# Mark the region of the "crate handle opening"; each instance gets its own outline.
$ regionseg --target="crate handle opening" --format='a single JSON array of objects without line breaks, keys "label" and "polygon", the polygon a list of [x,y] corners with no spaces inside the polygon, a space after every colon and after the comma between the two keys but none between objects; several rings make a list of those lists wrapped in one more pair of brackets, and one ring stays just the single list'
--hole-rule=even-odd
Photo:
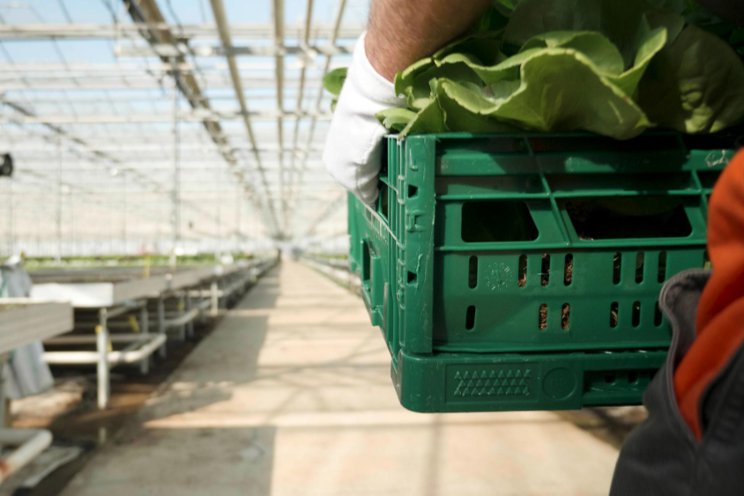
[{"label": "crate handle opening", "polygon": [[682,152],[683,148],[676,135],[651,135],[647,136],[643,135],[630,140],[620,141],[607,137],[594,137],[590,140],[583,136],[548,136],[532,137],[528,139],[530,147],[534,153],[595,153],[615,153],[632,154],[641,152],[672,151]]},{"label": "crate handle opening", "polygon": [[525,202],[520,200],[489,200],[485,201],[465,201],[462,206],[461,229],[461,237],[464,242],[496,242],[519,241],[535,241],[538,236],[538,229],[530,213],[529,208]]},{"label": "crate handle opening", "polygon": [[576,198],[560,201],[561,208],[565,210],[580,240],[594,240],[640,238],[660,238],[687,237],[692,234],[692,226],[688,217],[683,199],[660,196],[647,196],[643,197],[622,197]]}]

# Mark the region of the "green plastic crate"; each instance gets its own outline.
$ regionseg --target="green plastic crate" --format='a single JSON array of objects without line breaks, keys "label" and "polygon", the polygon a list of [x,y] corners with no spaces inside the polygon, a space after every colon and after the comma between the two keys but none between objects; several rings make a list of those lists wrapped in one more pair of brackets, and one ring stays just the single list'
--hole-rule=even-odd
[{"label": "green plastic crate", "polygon": [[674,133],[657,132],[624,142],[584,134],[426,135],[387,139],[387,152],[381,175],[381,194],[374,209],[349,196],[350,264],[361,277],[364,299],[373,324],[381,327],[392,357],[392,377],[402,405],[420,412],[555,409],[573,409],[585,406],[637,404],[656,370],[663,363],[671,332],[655,301],[664,280],[683,269],[705,266],[706,207],[713,183],[733,152],[716,140],[698,143]]}]

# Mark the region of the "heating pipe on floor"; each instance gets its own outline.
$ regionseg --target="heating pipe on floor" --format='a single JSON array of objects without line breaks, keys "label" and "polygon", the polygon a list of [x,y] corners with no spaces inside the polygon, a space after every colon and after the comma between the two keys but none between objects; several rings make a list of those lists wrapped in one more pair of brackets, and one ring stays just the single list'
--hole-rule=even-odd
[{"label": "heating pipe on floor", "polygon": [[50,431],[38,429],[0,429],[0,445],[5,446],[16,446],[17,448],[8,454],[0,458],[0,484],[6,480],[14,473],[26,465],[49,446],[52,441],[52,435]]}]

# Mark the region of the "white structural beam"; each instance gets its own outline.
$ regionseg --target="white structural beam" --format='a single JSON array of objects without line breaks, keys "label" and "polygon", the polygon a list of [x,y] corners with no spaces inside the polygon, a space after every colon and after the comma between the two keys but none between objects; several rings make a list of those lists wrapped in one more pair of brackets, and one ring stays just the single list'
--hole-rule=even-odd
[{"label": "white structural beam", "polygon": [[307,228],[317,236],[343,225],[340,190],[327,175],[321,162],[322,138],[331,117],[320,79],[333,65],[345,65],[356,39],[364,29],[358,8],[344,16],[347,0],[331,0],[330,5],[313,0],[297,0],[287,1],[237,2],[235,9],[262,9],[272,17],[261,24],[233,22],[233,2],[198,0],[213,11],[196,18],[184,3],[171,0],[117,0],[100,0],[111,14],[79,2],[61,1],[66,24],[54,19],[44,0],[23,0],[22,13],[4,13],[0,33],[0,153],[11,152],[18,166],[12,180],[0,180],[0,193],[12,206],[0,215],[0,236],[8,247],[31,246],[30,253],[66,246],[73,252],[170,248],[169,233],[181,230],[185,247],[217,246],[231,232],[285,239],[302,237]]},{"label": "white structural beam", "polygon": [[282,152],[284,145],[284,52],[284,0],[272,0],[272,14],[274,29],[273,35],[274,41],[275,79],[277,120],[276,118],[277,140],[279,148],[277,156],[279,164],[278,176],[278,180],[280,187],[279,198],[281,213],[281,219],[283,230],[286,230],[287,206],[286,195],[284,189],[285,178],[284,163],[284,155]]},{"label": "white structural beam", "polygon": [[[242,118],[248,139],[253,149],[253,154],[255,161],[255,166],[259,174],[262,185],[266,190],[267,182],[266,175],[261,162],[261,156],[258,150],[258,146],[249,115],[241,78],[234,56],[228,53],[225,55],[236,98],[239,104]],[[230,30],[226,17],[223,4],[221,0],[211,0],[212,11],[219,34],[219,37],[224,48],[229,49],[232,45]],[[271,198],[267,198],[266,207],[275,232],[281,237],[279,220],[273,203]]]},{"label": "white structural beam", "polygon": [[[293,55],[308,55],[312,57],[318,55],[350,54],[351,50],[348,44],[333,44],[299,45],[283,43],[277,46],[251,45],[232,45],[228,47],[203,44],[190,47],[190,51],[195,55],[203,57],[229,56],[234,57],[243,57],[252,56],[259,57]],[[117,45],[116,54],[123,57],[139,57],[147,54],[148,49],[137,44],[124,43]],[[173,45],[165,44],[159,44],[154,46],[157,55],[168,56],[177,52]]]},{"label": "white structural beam", "polygon": [[[309,47],[314,4],[314,0],[306,0],[305,17],[304,27],[301,42],[301,46]],[[302,113],[306,87],[308,87],[306,80],[307,78],[307,67],[304,63],[300,69],[300,76],[296,94],[297,96],[295,109],[298,114]],[[287,200],[288,204],[292,199],[294,191],[292,181],[294,178],[294,170],[297,159],[302,157],[302,153],[292,155],[291,166],[291,171],[288,178],[289,181],[290,199]],[[300,132],[300,123],[303,119],[298,115],[295,119],[294,123],[292,143],[293,148],[298,149],[298,143]],[[285,213],[284,223],[290,225],[288,214]]]},{"label": "white structural beam", "polygon": [[[170,33],[173,26],[164,22],[133,22],[120,24],[86,24],[82,23],[68,24],[45,23],[39,24],[0,24],[0,40],[43,40],[80,39],[84,40],[99,39],[106,40],[127,37],[137,37],[141,31]],[[273,26],[262,24],[233,24],[230,29],[236,38],[251,40],[264,40],[273,37]],[[188,39],[213,39],[219,36],[216,26],[209,24],[181,24],[179,28],[179,35]],[[365,29],[363,25],[345,26],[338,31],[338,39],[355,39]],[[329,38],[332,31],[336,30],[334,26],[316,26],[310,30],[310,36],[317,38]],[[287,37],[299,39],[304,31],[304,25],[290,25],[285,27]]]},{"label": "white structural beam", "polygon": [[[165,146],[161,143],[136,141],[143,137],[138,134],[130,136],[123,136],[124,139],[130,138],[132,140],[125,143],[119,143],[113,142],[97,144],[96,148],[101,151],[113,153],[136,153],[141,157],[141,152],[152,152],[165,151]],[[29,139],[26,143],[13,143],[13,150],[23,152],[33,152],[39,154],[39,156],[47,157],[52,151],[40,149],[38,144]],[[195,156],[191,152],[201,152],[206,155],[213,156],[217,153],[212,150],[206,149],[204,144],[196,142],[181,143],[181,151],[190,151],[189,156],[184,158],[187,161]],[[304,152],[306,151],[310,153],[322,151],[322,146],[316,144],[308,149],[296,147],[285,147],[281,150],[286,153]],[[262,143],[258,150],[260,152],[276,152],[280,149],[276,143]],[[249,146],[243,145],[237,145],[233,146],[233,151],[240,151],[253,150]]]},{"label": "white structural beam", "polygon": [[[27,115],[11,118],[0,117],[0,124],[7,124],[11,122],[23,124],[46,124],[50,125],[65,124],[83,125],[148,123],[169,123],[173,121],[174,114],[134,113],[127,114],[121,113],[97,113],[88,115],[74,114],[60,114],[40,116],[36,115]],[[206,110],[199,109],[189,112],[182,112],[175,115],[180,122],[219,122],[225,120],[242,120],[246,118],[271,121],[288,117],[311,117],[321,120],[330,120],[331,114],[324,112],[306,112],[298,113],[294,111],[281,112],[276,110],[246,111],[245,115],[241,110],[222,112],[212,110]],[[279,141],[281,147],[284,141]]]},{"label": "white structural beam", "polygon": [[[141,28],[139,32],[163,62],[167,62],[173,65],[185,63],[186,58],[182,50],[183,43],[178,44],[178,39],[172,32],[171,28],[165,29],[160,24],[167,24],[155,0],[123,0],[131,18],[137,23],[154,24],[159,25],[157,29]],[[184,72],[175,70],[171,74],[177,87],[194,110],[202,109],[207,113],[212,111],[209,101],[203,93],[200,84],[192,72]],[[220,151],[226,162],[232,168],[236,168],[237,162],[219,122],[205,118],[203,125],[214,143]],[[265,196],[265,203],[261,203],[253,185],[245,181],[242,175],[236,175],[236,179],[240,182],[250,198],[266,216],[265,221],[271,230],[276,231],[277,227],[276,216],[272,210],[271,199]],[[163,44],[178,48],[178,53],[167,56],[161,53],[157,53],[157,47]],[[243,120],[247,119],[245,105],[241,105]],[[264,175],[259,161],[256,166],[260,175]]]},{"label": "white structural beam", "polygon": [[[334,45],[341,34],[342,23],[346,7],[346,0],[339,0],[335,16],[333,27],[329,37],[329,43]],[[312,117],[307,135],[306,146],[311,146],[315,141],[315,135],[318,119]],[[296,179],[293,174],[291,184],[297,183],[301,184],[303,180],[303,171],[308,168],[308,164],[309,156],[305,156],[302,167],[301,167]],[[320,111],[323,100],[324,92],[322,87],[317,93],[316,99],[314,105],[316,112]],[[333,54],[327,54],[322,72],[323,75],[329,72],[332,62]]]},{"label": "white structural beam", "polygon": [[[98,162],[113,164],[118,164],[119,162],[117,157],[99,150],[91,143],[74,133],[58,125],[48,122],[38,122],[53,133],[58,139],[62,139],[75,145],[81,148]],[[18,115],[5,122],[17,122],[13,119],[37,119],[40,117],[22,105],[5,99],[0,94],[0,103],[12,109]],[[132,170],[125,171],[132,175],[133,179],[143,184],[147,184],[150,182],[148,178],[137,172]]]}]

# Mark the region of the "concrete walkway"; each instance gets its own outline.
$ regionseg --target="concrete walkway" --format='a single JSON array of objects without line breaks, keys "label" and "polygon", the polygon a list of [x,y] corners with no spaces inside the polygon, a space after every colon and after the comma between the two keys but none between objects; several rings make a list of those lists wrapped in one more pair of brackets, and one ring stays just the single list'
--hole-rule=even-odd
[{"label": "concrete walkway", "polygon": [[199,345],[118,439],[105,446],[67,488],[64,496],[196,495],[303,496],[448,496],[606,495],[617,453],[613,448],[549,412],[426,415],[411,413],[399,406],[389,376],[389,358],[378,330],[370,326],[362,301],[304,266],[286,262],[263,279],[236,309],[230,310],[214,332]]}]

